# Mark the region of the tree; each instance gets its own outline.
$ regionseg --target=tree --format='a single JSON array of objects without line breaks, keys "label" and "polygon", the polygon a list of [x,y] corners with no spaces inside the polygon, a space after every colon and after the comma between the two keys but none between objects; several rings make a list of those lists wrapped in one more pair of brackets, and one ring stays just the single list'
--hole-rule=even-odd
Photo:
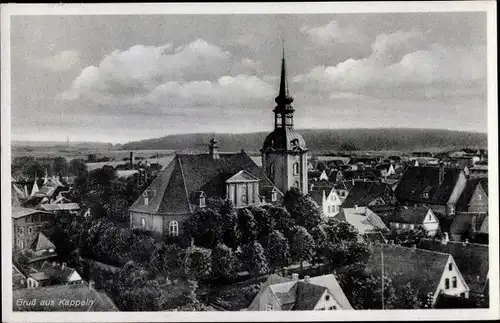
[{"label": "tree", "polygon": [[295,226],[293,231],[293,235],[290,241],[290,246],[291,256],[294,261],[300,261],[300,267],[301,273],[303,270],[303,261],[311,261],[315,247],[314,241],[311,235],[307,231],[304,227],[299,226]]},{"label": "tree", "polygon": [[236,249],[239,243],[239,239],[238,232],[237,228],[238,218],[236,210],[234,206],[230,200],[221,200],[220,206],[218,210],[221,216],[223,234],[222,232],[222,239],[223,243],[234,250]]},{"label": "tree", "polygon": [[304,227],[309,230],[321,223],[324,222],[324,219],[321,211],[316,203],[309,197],[304,196],[297,188],[293,187],[285,194],[284,199],[284,205],[287,210],[294,219],[296,224]]},{"label": "tree", "polygon": [[253,206],[250,210],[254,217],[255,221],[257,225],[257,237],[259,240],[266,237],[274,230],[275,224],[275,219],[271,215],[269,211],[264,209],[265,208]]},{"label": "tree", "polygon": [[246,270],[253,276],[257,276],[265,274],[269,271],[268,266],[268,262],[266,258],[264,250],[261,244],[255,241],[249,243],[242,246],[241,249],[240,260]]},{"label": "tree", "polygon": [[190,311],[188,312],[197,311],[213,311],[214,309],[210,306],[208,306],[199,301],[196,292],[198,288],[198,283],[194,280],[188,280],[188,287],[185,294],[183,295],[186,300],[186,304],[182,306],[175,309],[174,311]]},{"label": "tree", "polygon": [[183,274],[183,270],[185,255],[185,250],[181,248],[176,244],[168,244],[160,243],[162,244],[157,244],[155,249],[151,255],[150,259],[149,266],[155,273],[163,275],[169,277],[179,277]]},{"label": "tree", "polygon": [[69,170],[69,164],[65,157],[55,157],[53,161],[53,174],[57,176],[65,176],[68,174]]},{"label": "tree", "polygon": [[283,207],[271,206],[267,211],[269,219],[273,219],[274,225],[274,229],[283,232],[290,241],[292,230],[295,225],[295,221],[289,212]]},{"label": "tree", "polygon": [[69,172],[70,174],[75,176],[79,176],[83,173],[87,171],[87,168],[85,163],[82,159],[74,158],[69,163]]},{"label": "tree", "polygon": [[186,222],[185,227],[185,234],[189,237],[193,238],[196,245],[211,249],[221,242],[223,235],[224,223],[223,223],[221,214],[216,210],[209,208],[198,208],[194,213]]},{"label": "tree", "polygon": [[356,146],[354,144],[347,142],[341,143],[340,150],[345,151],[354,151],[358,150]]},{"label": "tree", "polygon": [[211,254],[210,250],[200,247],[192,246],[186,249],[185,264],[184,264],[186,276],[190,279],[192,279],[197,281],[208,278],[211,272]]},{"label": "tree", "polygon": [[269,263],[269,267],[273,273],[278,267],[282,270],[289,265],[291,261],[290,248],[287,238],[279,231],[273,230],[265,239],[265,247],[266,257]]},{"label": "tree", "polygon": [[232,278],[235,276],[236,272],[235,273],[236,260],[231,248],[223,244],[219,244],[211,251],[211,263],[212,275],[216,278]]},{"label": "tree", "polygon": [[257,235],[257,225],[254,217],[248,208],[238,209],[238,222],[237,226],[239,234],[241,244],[246,244],[256,239]]}]

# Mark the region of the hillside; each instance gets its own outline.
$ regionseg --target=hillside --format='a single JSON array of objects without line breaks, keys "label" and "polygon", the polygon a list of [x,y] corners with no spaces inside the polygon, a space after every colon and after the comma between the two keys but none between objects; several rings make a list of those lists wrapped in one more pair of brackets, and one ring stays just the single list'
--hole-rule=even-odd
[{"label": "hillside", "polygon": [[[358,150],[392,150],[407,151],[423,149],[448,149],[468,147],[481,148],[487,148],[487,134],[481,133],[428,129],[395,129],[338,129],[334,130],[316,129],[299,130],[305,139],[310,150],[322,152],[340,150],[342,146],[348,145],[353,146]],[[171,135],[163,137],[127,143],[122,146],[126,150],[151,149],[171,149],[175,150],[192,149],[200,149],[205,150],[212,135],[208,133],[195,134]],[[259,132],[257,133],[235,134],[216,134],[221,151],[237,151],[243,148],[247,150],[259,150],[268,132]]]}]

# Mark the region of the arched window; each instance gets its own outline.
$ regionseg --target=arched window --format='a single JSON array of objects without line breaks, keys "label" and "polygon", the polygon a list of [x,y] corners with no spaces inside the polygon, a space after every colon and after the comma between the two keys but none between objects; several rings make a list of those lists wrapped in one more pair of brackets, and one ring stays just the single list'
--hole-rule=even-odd
[{"label": "arched window", "polygon": [[293,175],[299,175],[299,165],[298,163],[294,163],[293,166]]},{"label": "arched window", "polygon": [[179,231],[178,222],[174,220],[173,220],[169,222],[169,235],[176,236],[178,236]]},{"label": "arched window", "polygon": [[146,223],[144,216],[142,219],[141,217],[141,220],[140,225],[141,229],[145,229]]},{"label": "arched window", "polygon": [[445,280],[445,289],[449,289],[450,287],[450,281],[447,277]]},{"label": "arched window", "polygon": [[453,267],[453,264],[451,263],[449,263],[449,271],[452,271]]}]

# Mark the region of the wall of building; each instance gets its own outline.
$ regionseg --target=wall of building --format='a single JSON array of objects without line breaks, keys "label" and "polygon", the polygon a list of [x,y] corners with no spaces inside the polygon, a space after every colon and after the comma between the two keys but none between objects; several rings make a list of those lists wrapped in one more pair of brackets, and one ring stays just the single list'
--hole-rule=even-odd
[{"label": "wall of building", "polygon": [[[463,294],[465,297],[469,297],[469,289],[463,278],[459,272],[459,270],[452,258],[450,255],[448,262],[445,267],[440,281],[436,292],[434,296],[434,302],[435,302],[440,291],[447,295],[455,296],[459,296]],[[457,287],[453,287],[453,277],[456,277],[457,281]],[[449,279],[449,283],[450,289],[445,289],[446,279]],[[451,270],[449,270],[450,263],[452,266]]]},{"label": "wall of building", "polygon": [[431,210],[429,210],[424,220],[422,225],[424,229],[425,229],[429,236],[434,236],[437,231],[439,228],[439,222]]},{"label": "wall of building", "polygon": [[[284,193],[288,190],[288,183],[287,178],[288,170],[287,155],[273,152],[268,152],[263,158],[263,166],[265,170],[267,176],[274,184],[278,189]],[[272,164],[274,168],[274,175],[272,174],[271,169]]]},{"label": "wall of building", "polygon": [[261,295],[259,305],[259,310],[262,311],[266,311],[266,305],[270,305],[273,306],[273,310],[276,311],[281,311],[281,307],[278,302],[276,298],[269,288],[267,288],[265,292]]},{"label": "wall of building", "polygon": [[[29,248],[32,244],[36,238],[38,234],[49,221],[53,218],[53,214],[44,213],[40,212],[41,213],[36,213],[20,218],[16,219],[12,219],[13,227],[13,247],[15,252],[19,251],[22,249]],[[21,240],[23,248],[19,245]]]},{"label": "wall of building", "polygon": [[468,210],[466,211],[470,212],[481,213],[488,212],[488,197],[481,185],[477,185],[477,186],[469,203]]},{"label": "wall of building", "polygon": [[316,305],[314,309],[315,310],[341,310],[340,306],[339,305],[330,292],[326,291],[325,292],[320,299]]}]

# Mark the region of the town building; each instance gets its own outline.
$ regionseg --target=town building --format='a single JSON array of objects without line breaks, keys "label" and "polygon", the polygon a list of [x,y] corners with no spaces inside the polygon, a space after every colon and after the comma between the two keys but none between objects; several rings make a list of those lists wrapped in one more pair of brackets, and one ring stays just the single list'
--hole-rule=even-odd
[{"label": "town building", "polygon": [[410,283],[412,288],[416,289],[418,295],[423,298],[432,295],[432,305],[434,305],[438,297],[441,293],[452,296],[469,297],[469,288],[458,267],[452,255],[445,253],[427,250],[419,249],[414,246],[410,248],[392,244],[379,244],[370,249],[370,255],[365,269],[366,273],[380,278],[382,274],[390,278],[395,286],[403,286]]},{"label": "town building", "polygon": [[32,245],[38,234],[43,229],[45,225],[51,221],[54,215],[52,213],[44,211],[32,209],[13,206],[12,209],[12,228],[13,236],[12,234],[13,252],[14,254]]},{"label": "town building", "polygon": [[469,212],[478,213],[484,213],[488,212],[488,177],[482,178],[474,178],[468,179],[463,191],[459,198],[457,202],[457,211]]},{"label": "town building", "polygon": [[418,246],[419,248],[449,254],[452,256],[460,272],[470,289],[470,293],[480,294],[484,294],[486,288],[488,283],[489,273],[489,249],[488,245],[477,244],[473,243],[467,243],[448,241],[444,241],[428,239],[421,239]]},{"label": "town building", "polygon": [[261,149],[262,157],[262,166],[266,174],[280,191],[285,193],[292,187],[298,188],[304,195],[308,193],[308,157],[306,143],[301,134],[294,129],[294,112],[295,110],[291,104],[293,100],[289,93],[287,79],[285,58],[283,53],[281,68],[281,75],[279,93],[275,100],[277,104],[274,110],[274,131],[267,136]]},{"label": "town building", "polygon": [[326,217],[334,217],[339,213],[342,202],[336,192],[333,186],[329,191],[325,190],[312,190],[308,193],[311,197],[318,205]]},{"label": "town building", "polygon": [[387,229],[387,227],[381,218],[375,213],[367,207],[344,208],[342,207],[335,219],[346,221],[353,226],[354,226],[361,236],[369,232],[374,232]]},{"label": "town building", "polygon": [[452,241],[464,241],[468,240],[488,244],[488,214],[483,212],[478,213],[468,212],[457,212],[456,216],[452,220],[448,230],[446,230],[450,233],[450,237]]},{"label": "town building", "polygon": [[66,263],[59,264],[55,261],[51,262],[45,261],[42,265],[39,270],[31,269],[27,276],[27,288],[36,288],[45,286],[58,285],[68,285],[83,284],[83,280],[77,271],[73,268],[67,266]]},{"label": "town building", "polygon": [[335,310],[351,310],[353,309],[334,275],[333,274],[314,277],[305,276],[304,279],[300,280],[298,274],[293,274],[291,279],[273,274],[268,277],[267,281],[263,283],[260,290],[251,303],[247,310],[250,311],[305,311],[320,310],[324,311]]},{"label": "town building", "polygon": [[458,168],[446,168],[442,163],[438,167],[430,166],[408,167],[400,181],[395,191],[396,198],[401,204],[409,206],[420,205],[426,205],[430,207],[437,216],[450,217],[455,215],[458,200],[464,189],[467,181],[466,176],[463,170]]},{"label": "town building", "polygon": [[391,229],[402,230],[414,230],[418,228],[422,228],[427,232],[428,236],[434,236],[438,232],[439,228],[439,221],[435,214],[429,207],[421,206],[416,206],[410,207],[406,206],[402,206],[396,208],[393,214],[389,219],[390,227]]}]

